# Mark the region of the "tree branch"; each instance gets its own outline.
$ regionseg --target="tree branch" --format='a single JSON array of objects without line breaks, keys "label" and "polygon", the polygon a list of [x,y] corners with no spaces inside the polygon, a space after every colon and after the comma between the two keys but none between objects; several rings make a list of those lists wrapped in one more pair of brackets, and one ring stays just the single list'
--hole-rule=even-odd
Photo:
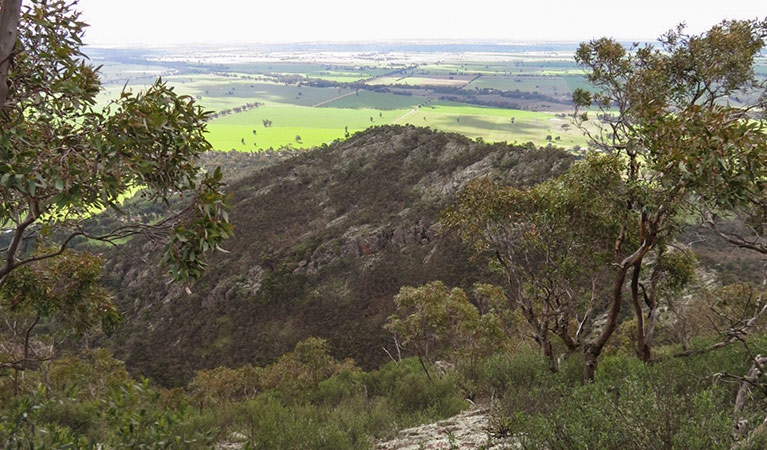
[{"label": "tree branch", "polygon": [[714,220],[709,218],[707,221],[709,226],[714,233],[729,243],[741,248],[752,250],[763,254],[767,254],[767,244],[762,243],[757,239],[749,241],[742,237],[734,234],[729,234],[724,232],[719,229]]},{"label": "tree branch", "polygon": [[8,273],[9,273],[18,265],[18,261],[16,257],[26,229],[37,219],[37,215],[34,210],[31,210],[24,220],[17,225],[11,242],[8,247],[7,252],[5,265],[0,268],[0,288]]}]

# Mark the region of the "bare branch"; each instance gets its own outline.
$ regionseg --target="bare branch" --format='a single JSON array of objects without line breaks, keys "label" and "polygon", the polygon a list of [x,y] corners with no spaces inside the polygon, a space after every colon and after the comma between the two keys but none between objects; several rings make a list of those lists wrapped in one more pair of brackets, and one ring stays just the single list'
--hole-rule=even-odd
[{"label": "bare branch", "polygon": [[712,231],[713,231],[720,237],[729,243],[738,247],[755,251],[767,255],[767,243],[765,243],[761,240],[757,238],[750,240],[738,235],[731,233],[726,233],[720,230],[713,219],[709,218],[707,222]]}]

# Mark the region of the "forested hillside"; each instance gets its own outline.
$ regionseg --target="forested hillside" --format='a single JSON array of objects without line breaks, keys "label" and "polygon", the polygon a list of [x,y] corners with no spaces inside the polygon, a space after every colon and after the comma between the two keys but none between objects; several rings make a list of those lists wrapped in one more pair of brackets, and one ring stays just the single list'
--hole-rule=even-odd
[{"label": "forested hillside", "polygon": [[394,351],[393,342],[381,325],[394,310],[392,299],[401,286],[440,280],[465,287],[480,279],[487,281],[493,277],[478,264],[469,262],[470,254],[457,239],[444,236],[438,223],[441,210],[469,180],[485,176],[511,185],[530,185],[565,171],[573,158],[561,151],[476,142],[461,136],[418,127],[377,127],[337,143],[300,154],[235,181],[227,189],[232,194],[230,216],[236,235],[223,246],[228,252],[214,255],[202,279],[186,286],[170,285],[152,246],[136,240],[110,254],[104,270],[107,283],[118,296],[118,304],[126,319],[108,343],[130,368],[164,384],[175,385],[185,382],[197,370],[221,365],[266,364],[291,349],[299,341],[311,336],[325,337],[337,358],[351,357],[363,367],[373,368],[389,359],[382,345]]}]

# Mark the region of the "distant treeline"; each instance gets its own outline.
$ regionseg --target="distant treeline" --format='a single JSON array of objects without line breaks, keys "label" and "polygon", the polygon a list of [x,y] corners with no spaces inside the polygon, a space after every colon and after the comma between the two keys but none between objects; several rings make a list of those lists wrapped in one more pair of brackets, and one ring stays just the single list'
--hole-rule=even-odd
[{"label": "distant treeline", "polygon": [[251,109],[256,108],[263,105],[263,103],[257,102],[253,102],[251,103],[247,103],[243,105],[225,109],[215,112],[211,114],[208,120],[211,120],[229,115],[234,113],[238,113],[247,111]]}]

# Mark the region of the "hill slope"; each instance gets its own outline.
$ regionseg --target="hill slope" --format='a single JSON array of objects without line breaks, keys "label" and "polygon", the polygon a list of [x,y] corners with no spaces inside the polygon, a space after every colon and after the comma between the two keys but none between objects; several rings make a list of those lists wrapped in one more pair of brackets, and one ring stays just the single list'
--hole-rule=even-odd
[{"label": "hill slope", "polygon": [[450,285],[465,286],[490,276],[468,261],[468,252],[453,238],[439,234],[439,213],[468,180],[486,175],[514,184],[530,184],[566,170],[572,158],[558,150],[534,150],[472,141],[462,136],[413,127],[380,127],[361,132],[347,140],[309,151],[238,179],[230,188],[233,195],[231,218],[237,235],[225,244],[230,253],[214,255],[204,278],[190,286],[168,285],[150,243],[132,242],[110,258],[105,267],[107,282],[117,294],[119,305],[127,320],[110,341],[110,346],[132,369],[170,386],[182,383],[197,369],[222,365],[265,364],[293,348],[296,342],[310,336],[326,337],[337,357],[353,357],[362,367],[372,368],[388,358],[381,347],[392,341],[381,325],[393,311],[392,297],[404,285],[418,285],[438,278]]}]

